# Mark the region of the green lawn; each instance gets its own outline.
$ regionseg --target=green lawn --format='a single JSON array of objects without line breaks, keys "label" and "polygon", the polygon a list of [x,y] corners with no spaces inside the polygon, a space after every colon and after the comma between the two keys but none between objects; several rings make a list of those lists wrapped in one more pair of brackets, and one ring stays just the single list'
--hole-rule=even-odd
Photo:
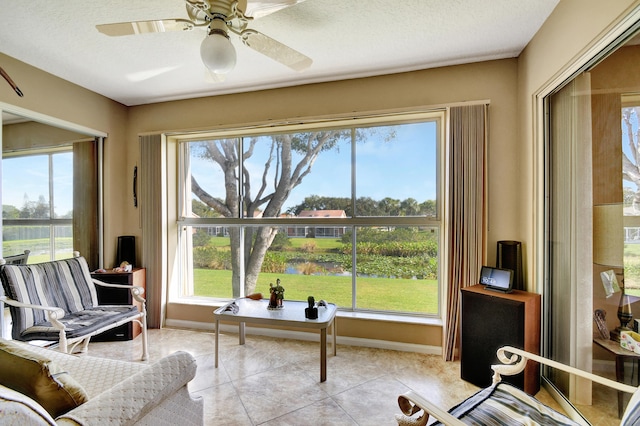
[{"label": "green lawn", "polygon": [[[364,309],[406,312],[426,314],[436,314],[438,310],[438,289],[437,280],[357,277],[357,308]],[[351,308],[351,276],[315,275],[268,273],[262,272],[255,292],[261,292],[265,298],[269,296],[269,283],[274,283],[279,277],[285,290],[285,299],[306,301],[308,296],[314,296],[317,301],[323,299],[342,307]],[[194,269],[195,292],[196,296],[227,298],[232,298],[231,279],[231,270]],[[2,248],[6,255],[21,253],[26,248],[32,250],[28,263],[37,263],[49,260],[48,239],[37,240],[5,241]],[[303,253],[306,245],[313,246],[312,252],[317,254],[331,252],[342,244],[338,239],[326,239],[292,238],[290,250]],[[210,242],[219,249],[229,247],[229,237],[213,237]],[[59,244],[71,246],[73,242],[69,239],[59,239]]]},{"label": "green lawn", "polygon": [[[364,277],[357,280],[358,308],[362,309],[383,310],[429,314],[436,314],[438,309],[437,290],[437,280],[424,280],[377,278]],[[277,278],[281,278],[281,283],[285,290],[285,300],[306,300],[308,296],[314,296],[316,300],[324,299],[341,307],[351,308],[351,276],[308,275],[261,273],[256,291],[262,293],[264,298],[268,297],[269,291],[269,283],[275,283]],[[194,269],[195,292],[196,296],[232,298],[231,282],[231,271],[204,269]]]},{"label": "green lawn", "polygon": [[625,274],[624,276],[625,282],[624,284],[628,293],[636,296],[640,296],[640,244],[625,244],[624,249],[624,259]]},{"label": "green lawn", "polygon": [[[334,251],[342,245],[342,243],[339,239],[329,238],[289,238],[291,245],[287,249],[294,251],[302,251],[306,247],[313,247],[315,252],[329,252]],[[229,237],[216,237],[211,237],[211,245],[217,248],[230,248],[230,242]]]},{"label": "green lawn", "polygon": [[[50,242],[48,238],[44,238],[40,239],[3,241],[3,254],[7,256],[23,253],[27,249],[31,251],[28,262],[30,264],[45,262],[50,260]],[[71,237],[59,237],[56,239],[57,249],[65,252],[58,253],[57,258],[59,259],[72,257],[72,248],[73,242]]]},{"label": "green lawn", "polygon": [[290,249],[299,251],[304,249],[306,247],[313,247],[315,252],[331,252],[342,246],[342,242],[338,239],[330,238],[291,238],[288,240],[292,243]]}]

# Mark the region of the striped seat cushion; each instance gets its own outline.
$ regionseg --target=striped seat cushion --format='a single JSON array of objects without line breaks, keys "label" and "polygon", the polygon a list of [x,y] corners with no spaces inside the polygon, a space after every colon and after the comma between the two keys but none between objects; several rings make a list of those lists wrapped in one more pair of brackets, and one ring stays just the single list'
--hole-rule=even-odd
[{"label": "striped seat cushion", "polygon": [[[67,315],[93,308],[98,305],[96,292],[86,260],[82,257],[28,265],[5,265],[1,268],[0,277],[6,295],[10,298],[23,303],[51,307],[57,307],[63,309]],[[13,339],[20,339],[20,332],[31,327],[45,323],[47,320],[45,311],[33,309],[10,307],[14,324],[12,333]]]},{"label": "striped seat cushion", "polygon": [[561,425],[580,425],[578,423],[552,409],[521,390],[507,383],[501,382],[496,385],[483,389],[448,411],[464,423],[470,425],[496,426],[501,425],[515,426],[522,425],[540,425],[544,426]]},{"label": "striped seat cushion", "polygon": [[622,426],[635,426],[640,425],[640,388],[638,388],[631,398],[628,404],[620,424]]},{"label": "striped seat cushion", "polygon": [[[136,306],[121,306],[105,305],[65,315],[66,316],[59,321],[65,325],[66,331],[66,337],[70,339],[90,334],[106,326],[114,325],[121,320],[138,315],[139,312]],[[47,322],[43,322],[23,330],[20,334],[20,340],[26,341],[33,340],[58,340],[60,331],[52,327],[51,323]]]}]

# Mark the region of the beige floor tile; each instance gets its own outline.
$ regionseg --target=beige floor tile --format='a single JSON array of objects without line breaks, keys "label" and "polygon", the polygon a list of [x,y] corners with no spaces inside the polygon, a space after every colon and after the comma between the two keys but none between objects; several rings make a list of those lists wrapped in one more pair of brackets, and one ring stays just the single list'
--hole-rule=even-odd
[{"label": "beige floor tile", "polygon": [[307,406],[329,397],[320,387],[317,381],[308,376],[304,371],[295,366],[286,365],[257,374],[243,378],[233,382],[238,394],[254,424],[259,424]]},{"label": "beige floor tile", "polygon": [[295,426],[306,425],[329,426],[354,426],[358,424],[331,398],[326,398],[310,405],[266,422],[261,426]]},{"label": "beige floor tile", "polygon": [[[195,356],[198,363],[196,378],[189,384],[190,392],[204,399],[206,425],[272,426],[279,425],[396,425],[394,415],[401,412],[397,405],[397,395],[413,389],[444,408],[449,408],[477,391],[477,387],[460,379],[460,362],[444,362],[440,356],[349,346],[338,345],[337,356],[327,355],[327,382],[319,383],[319,343],[248,335],[244,346],[238,345],[238,335],[233,333],[220,333],[219,367],[214,369],[214,336],[211,332],[171,329],[149,330],[149,364],[176,350],[184,350]],[[594,390],[594,405],[580,408],[591,423],[604,426],[618,424],[616,393],[595,385]],[[125,360],[139,361],[141,352],[141,338],[132,341],[90,343],[89,355]],[[541,399],[552,406],[554,402],[549,395],[542,393]]]}]

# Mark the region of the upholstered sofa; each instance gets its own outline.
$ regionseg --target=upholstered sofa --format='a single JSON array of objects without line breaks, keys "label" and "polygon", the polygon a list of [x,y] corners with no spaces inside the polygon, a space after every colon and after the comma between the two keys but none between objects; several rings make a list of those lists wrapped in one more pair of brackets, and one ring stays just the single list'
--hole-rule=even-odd
[{"label": "upholstered sofa", "polygon": [[196,360],[187,352],[176,352],[150,364],[129,362],[86,356],[75,356],[19,342],[0,339],[0,423],[22,425],[203,425],[203,399],[191,397],[186,384],[195,376]]}]

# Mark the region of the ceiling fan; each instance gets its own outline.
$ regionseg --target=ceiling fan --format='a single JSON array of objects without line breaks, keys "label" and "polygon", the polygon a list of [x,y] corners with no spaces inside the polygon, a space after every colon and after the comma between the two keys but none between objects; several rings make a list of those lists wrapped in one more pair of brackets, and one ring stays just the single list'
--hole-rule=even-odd
[{"label": "ceiling fan", "polygon": [[304,0],[184,0],[189,19],[177,18],[96,25],[98,31],[109,36],[121,36],[148,33],[179,31],[188,31],[198,28],[207,29],[207,35],[202,42],[200,50],[202,60],[208,70],[216,75],[223,75],[234,69],[236,62],[236,52],[229,38],[228,32],[236,34],[245,45],[271,58],[296,71],[302,71],[310,67],[312,60],[303,54],[255,30],[248,28],[251,21],[304,1]]}]

